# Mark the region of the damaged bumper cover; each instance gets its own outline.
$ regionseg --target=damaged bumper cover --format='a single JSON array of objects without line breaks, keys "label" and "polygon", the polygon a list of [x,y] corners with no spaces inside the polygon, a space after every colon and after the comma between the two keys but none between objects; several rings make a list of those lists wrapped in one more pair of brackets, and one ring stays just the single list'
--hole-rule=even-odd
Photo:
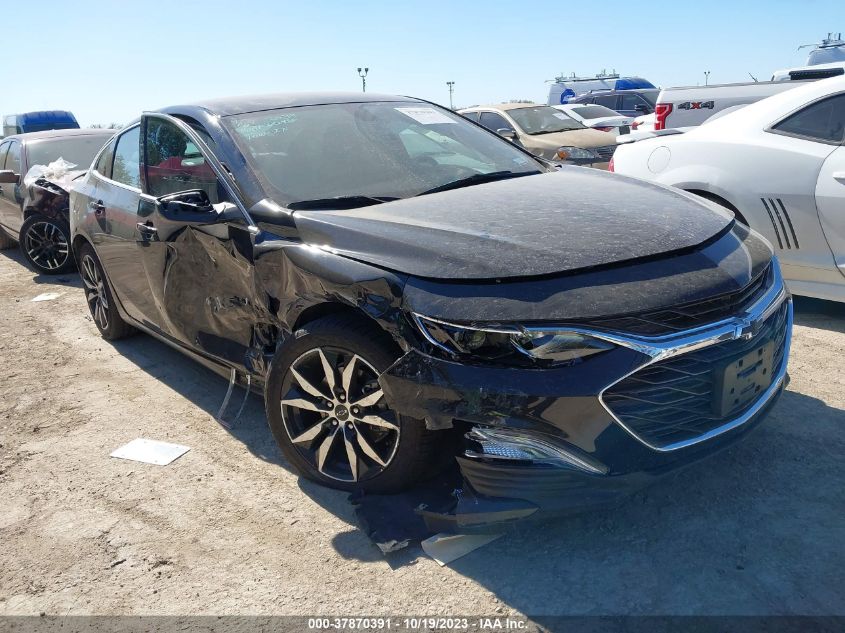
[{"label": "damaged bumper cover", "polygon": [[[454,513],[424,516],[431,523],[445,522],[462,529],[475,525],[503,523],[536,513],[565,513],[610,503],[650,484],[663,474],[682,468],[734,442],[762,420],[780,395],[785,381],[792,321],[792,305],[778,272],[769,289],[745,314],[702,328],[663,338],[617,338],[618,345],[609,351],[568,366],[540,368],[469,365],[411,349],[379,378],[388,403],[398,413],[424,421],[428,429],[465,428],[463,454],[457,458],[464,481],[464,495]],[[689,385],[674,383],[680,369],[694,368],[704,387],[696,400],[684,400]],[[753,361],[754,372],[745,371]]]}]

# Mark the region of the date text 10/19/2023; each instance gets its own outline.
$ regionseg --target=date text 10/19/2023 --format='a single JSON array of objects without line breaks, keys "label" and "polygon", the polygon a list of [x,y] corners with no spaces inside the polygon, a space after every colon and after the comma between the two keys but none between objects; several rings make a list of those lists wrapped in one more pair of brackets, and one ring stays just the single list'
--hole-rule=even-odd
[{"label": "date text 10/19/2023", "polygon": [[477,617],[324,617],[308,618],[308,630],[315,631],[380,631],[384,630],[407,631],[430,631],[434,630],[453,631],[528,631],[532,628],[528,619],[509,617]]}]

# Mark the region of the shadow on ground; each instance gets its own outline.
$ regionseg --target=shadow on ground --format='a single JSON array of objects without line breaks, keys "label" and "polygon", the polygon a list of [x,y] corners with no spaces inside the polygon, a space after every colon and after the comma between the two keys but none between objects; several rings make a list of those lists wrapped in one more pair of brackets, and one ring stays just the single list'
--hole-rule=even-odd
[{"label": "shadow on ground", "polygon": [[[723,614],[746,615],[799,614],[845,614],[845,594],[840,590],[845,578],[845,469],[845,411],[808,396],[788,390],[765,422],[744,441],[637,494],[617,507],[576,517],[517,525],[500,540],[451,564],[451,569],[489,589],[501,602],[524,613],[553,615],[628,614]],[[223,400],[228,381],[150,337],[141,335],[114,344],[124,356],[213,416]],[[240,419],[229,432],[259,458],[288,469],[267,427],[261,398],[251,394]],[[796,301],[796,323],[845,331],[845,306],[809,300]],[[334,536],[332,545],[342,557],[369,563],[385,558],[360,530],[351,530]],[[344,494],[301,479],[302,490],[325,509],[352,523],[355,515]],[[413,563],[422,552],[416,545],[389,557],[393,569]],[[241,393],[235,392],[232,410],[236,410]]]}]

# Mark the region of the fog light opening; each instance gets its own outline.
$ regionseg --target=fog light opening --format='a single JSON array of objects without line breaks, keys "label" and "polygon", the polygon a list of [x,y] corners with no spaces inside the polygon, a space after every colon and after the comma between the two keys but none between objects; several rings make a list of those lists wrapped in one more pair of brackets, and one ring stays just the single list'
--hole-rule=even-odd
[{"label": "fog light opening", "polygon": [[465,435],[472,447],[465,451],[465,457],[478,459],[483,458],[498,460],[530,462],[534,464],[542,464],[561,467],[568,467],[592,474],[607,474],[607,468],[586,458],[576,455],[560,446],[544,439],[528,435],[524,432],[507,429],[495,429],[487,427],[475,427]]}]

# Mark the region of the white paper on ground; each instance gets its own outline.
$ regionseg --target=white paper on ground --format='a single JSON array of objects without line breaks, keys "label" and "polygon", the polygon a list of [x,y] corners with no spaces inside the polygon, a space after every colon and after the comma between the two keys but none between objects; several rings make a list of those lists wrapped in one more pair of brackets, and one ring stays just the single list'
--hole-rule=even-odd
[{"label": "white paper on ground", "polygon": [[111,457],[159,465],[167,465],[190,450],[191,447],[142,438],[138,438],[111,452]]},{"label": "white paper on ground", "polygon": [[53,300],[65,294],[61,292],[52,292],[50,293],[44,293],[37,296],[32,299],[31,298],[31,302],[35,302],[48,301]]},{"label": "white paper on ground", "polygon": [[440,533],[424,540],[421,543],[423,550],[440,565],[443,566],[501,537],[502,534],[487,535],[483,534],[444,534]]}]

